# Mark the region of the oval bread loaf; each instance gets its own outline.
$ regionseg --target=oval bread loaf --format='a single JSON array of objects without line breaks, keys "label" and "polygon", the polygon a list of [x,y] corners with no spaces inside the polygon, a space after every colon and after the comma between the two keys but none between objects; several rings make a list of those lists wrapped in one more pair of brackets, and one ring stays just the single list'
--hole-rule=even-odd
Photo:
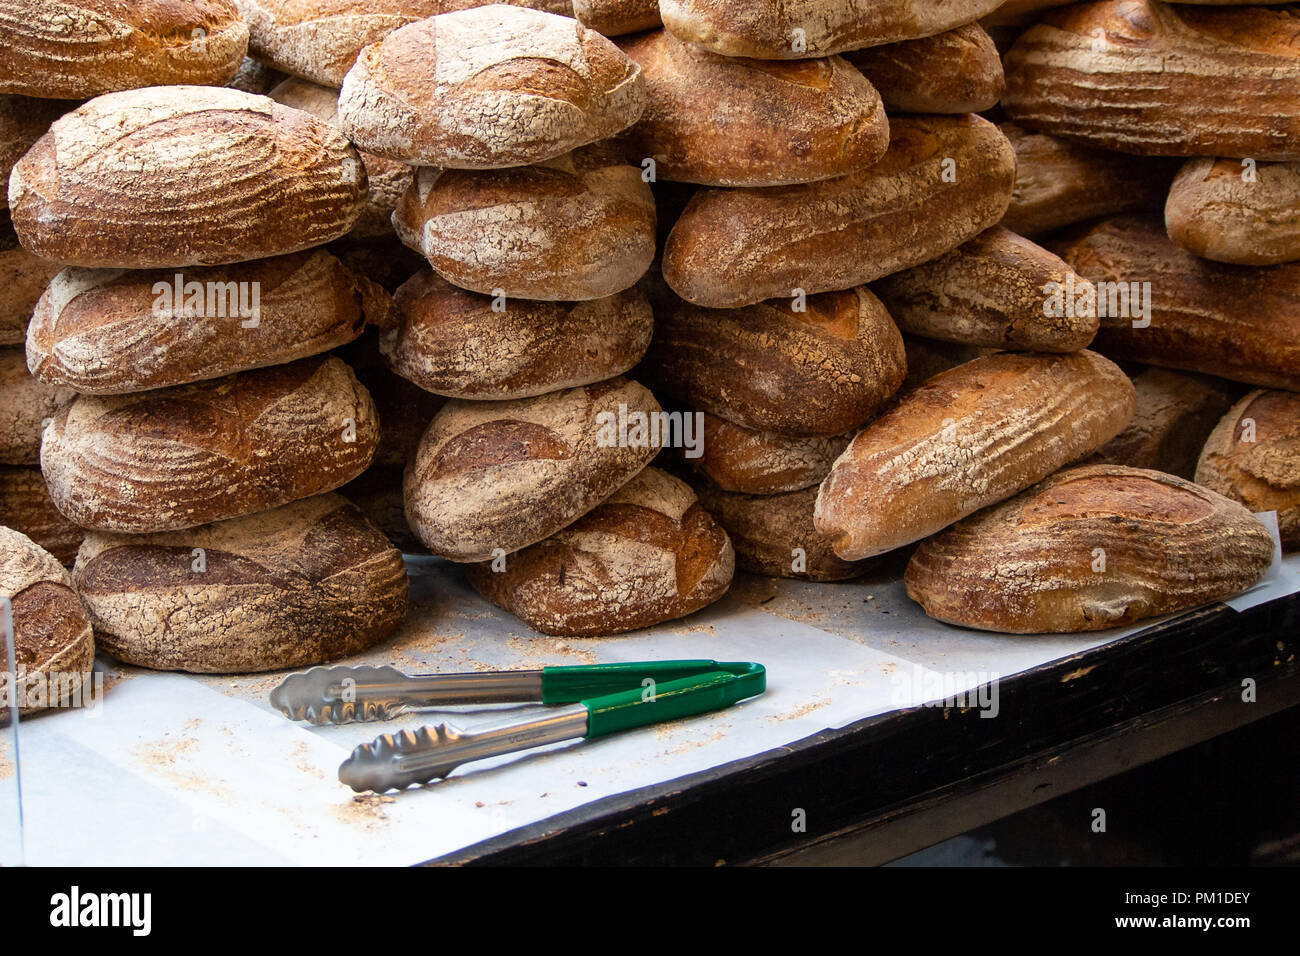
[{"label": "oval bread loaf", "polygon": [[[658,0],[572,0],[572,14],[585,25],[608,37],[617,36],[655,28],[661,25]],[[556,10],[558,14],[564,10]]]},{"label": "oval bread loaf", "polygon": [[585,300],[605,297],[629,288],[646,272],[655,255],[655,207],[652,193],[637,168],[626,164],[618,151],[605,143],[533,166],[505,170],[479,171],[421,169],[392,217],[397,233],[406,245],[421,252],[440,275],[457,286],[490,295],[543,300]]},{"label": "oval bread loaf", "polygon": [[835,552],[848,561],[890,551],[929,536],[978,510],[1008,498],[1065,465],[1093,451],[1120,432],[1133,417],[1136,399],[1133,385],[1112,362],[1087,350],[1061,355],[997,353],[942,373],[899,400],[892,408],[856,436],[820,487],[815,514],[816,529],[831,538]]},{"label": "oval bread loaf", "polygon": [[59,264],[50,262],[33,255],[21,246],[11,228],[0,227],[0,346],[21,344],[25,341],[28,324],[38,301],[49,283],[60,270]]},{"label": "oval bread loaf", "polygon": [[34,465],[39,462],[42,433],[47,423],[76,396],[70,390],[40,383],[29,374],[22,348],[0,348],[0,464]]},{"label": "oval bread loaf", "polygon": [[1250,588],[1267,571],[1273,555],[1273,542],[1265,527],[1242,506],[1198,485],[1160,472],[1106,465],[1067,469],[1013,499],[970,518],[920,545],[905,572],[906,591],[933,618],[963,626],[1010,633],[1057,633],[1101,630],[1195,607]]},{"label": "oval bread loaf", "polygon": [[[337,89],[364,47],[383,40],[388,34],[405,25],[446,12],[485,5],[489,0],[235,0],[249,26],[249,48],[255,55],[287,73]],[[494,0],[498,2],[531,7],[570,16],[570,0]]]},{"label": "oval bread loaf", "polygon": [[[0,597],[8,600],[16,660],[10,665],[5,641],[0,641],[0,716],[7,724],[12,717],[9,711],[16,697],[19,714],[29,714],[51,707],[75,706],[84,703],[95,652],[91,625],[68,573],[53,556],[18,531],[7,527],[0,527]],[[16,678],[17,690],[9,683]]]},{"label": "oval bread loaf", "polygon": [[148,535],[89,534],[79,553],[74,578],[90,613],[101,649],[128,663],[149,668],[204,673],[244,673],[310,666],[356,654],[392,635],[401,626],[408,608],[408,582],[401,554],[344,499],[328,493],[258,514],[182,531]]},{"label": "oval bread loaf", "polygon": [[27,342],[27,363],[34,376],[47,384],[64,386],[83,394],[116,394],[136,392],[222,377],[233,373],[283,363],[323,352],[356,339],[364,327],[359,279],[326,251],[316,250],[231,266],[192,269],[185,272],[66,269],[56,277],[36,307]]},{"label": "oval bread loaf", "polygon": [[702,189],[691,199],[668,238],[663,257],[663,278],[683,299],[709,308],[733,308],[780,296],[847,289],[932,259],[996,224],[1007,210],[1015,171],[1014,151],[995,126],[975,115],[960,117],[920,116],[895,117],[890,121],[891,148],[879,162],[851,175],[806,185],[759,189]]},{"label": "oval bread loaf", "polygon": [[42,474],[38,468],[0,466],[0,525],[19,531],[51,554],[62,564],[71,566],[84,535],[84,530],[73,524],[57,510],[50,499]]},{"label": "oval bread loaf", "polygon": [[471,169],[501,168],[543,162],[617,133],[635,121],[643,108],[644,92],[639,67],[606,38],[570,18],[519,7],[495,4],[440,15],[405,26],[363,50],[344,80],[339,101],[341,127],[360,148],[413,165]]},{"label": "oval bread loaf", "polygon": [[412,528],[432,552],[458,562],[480,562],[533,545],[576,520],[633,478],[659,451],[662,431],[651,427],[661,409],[651,393],[636,382],[620,379],[511,402],[448,402],[431,423],[405,476],[406,511]]},{"label": "oval bread loaf", "polygon": [[1022,126],[1084,141],[1101,148],[1144,155],[1255,157],[1259,159],[1300,160],[1300,16],[1293,8],[1243,7],[1198,7],[1144,0],[1101,0],[1051,12],[1019,38],[1005,59],[1007,89],[1002,105],[1011,118]]},{"label": "oval bread loaf", "polygon": [[1225,265],[1198,258],[1172,242],[1158,219],[1125,216],[1102,221],[1050,245],[1072,268],[1108,293],[1096,305],[1103,314],[1094,348],[1116,359],[1203,373],[1261,386],[1300,390],[1300,262],[1259,269]]},{"label": "oval bread loaf", "polygon": [[340,132],[309,114],[282,106],[265,97],[217,87],[174,86],[143,89],[100,96],[59,119],[15,166],[8,185],[13,224],[24,246],[37,255],[66,264],[93,267],[146,269],[239,262],[307,249],[343,235],[353,227],[364,205],[368,182],[358,153]]},{"label": "oval bread loaf", "polygon": [[[7,183],[13,167],[21,157],[49,128],[56,119],[77,106],[77,102],[56,100],[42,100],[24,96],[0,95],[0,185]],[[0,190],[0,209],[8,209],[7,187]]]},{"label": "oval bread loaf", "polygon": [[1300,549],[1300,394],[1276,390],[1256,390],[1242,398],[1219,422],[1206,442],[1195,471],[1196,482],[1245,505],[1252,512],[1277,511],[1281,541],[1286,550]]},{"label": "oval bread loaf", "polygon": [[484,597],[514,614],[537,631],[558,636],[600,636],[647,627],[691,614],[721,598],[731,584],[736,558],[727,534],[699,503],[689,485],[657,469],[648,467],[602,503],[567,528],[507,558],[504,570],[494,572],[492,562],[470,566],[467,579]]},{"label": "oval bread loaf", "polygon": [[685,40],[725,55],[766,59],[801,59],[932,35],[978,20],[998,7],[1001,0],[861,0],[660,0],[660,12],[666,28]]},{"label": "oval bread loaf", "polygon": [[1300,163],[1272,163],[1202,158],[1188,161],[1174,179],[1165,208],[1165,220],[1169,236],[1175,243],[1203,258],[1240,265],[1264,266],[1300,260]]},{"label": "oval bread loaf", "polygon": [[644,367],[657,386],[689,406],[754,429],[798,436],[837,435],[861,425],[899,388],[907,372],[902,337],[880,300],[865,287],[856,289],[807,297],[800,312],[792,301],[773,300],[743,309],[705,309],[667,297],[657,302],[656,330]]},{"label": "oval bread loaf", "polygon": [[373,402],[350,369],[336,358],[320,356],[212,381],[137,395],[78,397],[57,415],[44,436],[40,458],[51,496],[59,510],[82,527],[130,534],[182,529],[254,513],[337,488],[366,470],[374,454],[379,428]]},{"label": "oval bread loaf", "polygon": [[408,280],[394,296],[394,324],[381,333],[380,350],[393,371],[426,390],[455,398],[500,400],[524,398],[609,379],[630,370],[642,358],[652,339],[653,315],[645,294],[635,288],[604,298],[575,303],[506,300],[498,310],[492,298],[456,288],[427,269]]},{"label": "oval bread loaf", "polygon": [[877,162],[889,145],[888,122],[880,97],[868,81],[840,57],[785,63],[725,57],[691,45],[661,30],[621,40],[620,48],[643,68],[647,103],[639,121],[623,134],[629,159],[637,166],[652,158],[657,179],[725,186],[766,186],[808,182],[844,175]]},{"label": "oval bread loaf", "polygon": [[872,287],[904,333],[995,348],[1066,353],[1085,348],[1094,337],[1100,324],[1095,312],[1079,315],[1064,306],[1065,293],[1081,292],[1088,282],[1075,274],[1059,257],[1002,227],[993,227],[936,259],[880,280]]},{"label": "oval bread loaf", "polygon": [[1012,145],[1016,156],[1016,175],[1010,205],[1001,225],[1030,239],[1078,222],[1137,210],[1158,209],[1163,205],[1178,161],[1151,157],[1138,157],[1110,152],[1045,134],[1028,131],[1010,122],[999,126]]},{"label": "oval bread loaf", "polygon": [[900,112],[958,114],[982,112],[997,105],[1005,86],[1001,59],[992,37],[975,22],[927,37],[863,49],[846,54],[847,58],[879,92],[886,108]]},{"label": "oval bread loaf", "polygon": [[108,92],[174,84],[226,84],[238,70],[248,49],[249,30],[233,0],[0,0],[0,92],[37,97],[84,99]]},{"label": "oval bread loaf", "polygon": [[830,540],[814,528],[813,515],[817,492],[815,487],[773,495],[755,495],[722,491],[703,478],[694,483],[701,502],[726,530],[735,550],[738,568],[762,576],[814,581],[835,581],[851,579],[867,572],[875,561],[844,561],[832,550]]},{"label": "oval bread loaf", "polygon": [[826,437],[794,437],[748,428],[702,412],[704,424],[701,456],[689,460],[696,470],[710,479],[720,490],[759,495],[771,495],[800,490],[819,484],[826,477],[833,463],[846,448],[852,436],[848,434]]}]

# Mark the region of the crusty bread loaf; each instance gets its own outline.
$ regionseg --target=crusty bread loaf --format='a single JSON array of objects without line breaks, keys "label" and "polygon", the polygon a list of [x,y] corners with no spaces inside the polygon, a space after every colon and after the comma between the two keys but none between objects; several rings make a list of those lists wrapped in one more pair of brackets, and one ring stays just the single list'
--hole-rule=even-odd
[{"label": "crusty bread loaf", "polygon": [[0,346],[16,345],[25,342],[27,326],[37,303],[50,281],[60,270],[60,265],[34,256],[20,245],[12,229],[5,222],[0,228]]},{"label": "crusty bread loaf", "polygon": [[1138,283],[1138,291],[1149,290],[1150,317],[1124,314],[1108,304],[1094,347],[1115,359],[1203,373],[1261,386],[1300,390],[1300,262],[1260,269],[1219,264],[1198,258],[1170,241],[1159,219],[1125,216],[1099,222],[1050,246],[1078,273],[1097,283]]},{"label": "crusty bread loaf", "polygon": [[0,466],[0,525],[21,532],[42,548],[49,552],[64,565],[71,566],[84,535],[84,530],[73,524],[57,510],[50,499],[39,468],[26,466]]},{"label": "crusty bread loaf", "polygon": [[742,309],[706,309],[667,296],[656,302],[656,329],[644,366],[655,386],[689,406],[754,429],[799,436],[834,436],[862,425],[898,388],[906,373],[904,349],[900,333],[882,304],[865,286],[851,290],[807,297],[801,312],[792,301],[775,299]]},{"label": "crusty bread loaf", "polygon": [[820,487],[814,520],[818,531],[831,537],[834,550],[843,559],[854,560],[893,550],[928,536],[979,510],[1008,498],[1069,463],[1095,450],[1123,429],[1135,413],[1135,391],[1126,376],[1110,361],[1087,350],[1061,355],[997,353],[942,373],[906,396],[854,438]]},{"label": "crusty bread loaf", "polygon": [[1197,483],[1244,504],[1252,512],[1277,511],[1282,544],[1288,550],[1300,549],[1300,394],[1277,390],[1256,390],[1242,398],[1217,424],[1206,443],[1196,466],[1195,479]]},{"label": "crusty bread loaf", "polygon": [[1242,7],[1196,7],[1145,0],[1101,0],[1052,12],[1021,36],[1005,59],[1007,89],[1002,105],[1010,117],[1024,127],[1079,139],[1103,148],[1145,155],[1253,157],[1257,159],[1300,160],[1300,16],[1294,8]]},{"label": "crusty bread loaf", "polygon": [[635,429],[634,416],[651,416],[661,410],[651,393],[636,382],[620,379],[511,402],[449,401],[431,423],[405,476],[407,518],[422,541],[436,554],[461,562],[484,561],[535,544],[576,520],[633,478],[656,455],[662,440],[662,429]]},{"label": "crusty bread loaf", "polygon": [[379,430],[374,404],[346,364],[335,358],[320,356],[212,381],[137,395],[80,396],[62,410],[45,432],[41,454],[42,468],[53,500],[60,511],[82,527],[126,533],[148,533],[181,529],[254,513],[337,488],[363,472],[373,458]]},{"label": "crusty bread loaf", "polygon": [[175,86],[102,95],[59,119],[15,166],[8,185],[13,222],[23,244],[34,254],[66,264],[110,268],[159,268],[239,262],[302,250],[348,233],[363,208],[368,182],[358,153],[340,132],[306,113],[278,105],[267,98],[223,88]]},{"label": "crusty bread loaf", "polygon": [[572,13],[580,22],[606,36],[612,37],[656,28],[661,25],[658,0],[571,0]]},{"label": "crusty bread loaf", "polygon": [[927,37],[863,49],[846,54],[848,61],[857,67],[878,91],[886,107],[891,111],[950,114],[981,112],[995,106],[1001,97],[1005,84],[1001,60],[992,37],[975,22]]},{"label": "crusty bread loaf", "polygon": [[[250,51],[283,71],[338,89],[361,50],[404,25],[446,12],[485,5],[489,0],[235,0],[248,23]],[[532,7],[571,16],[571,0],[494,0],[501,3]]]},{"label": "crusty bread loaf", "polygon": [[1067,469],[1000,506],[983,511],[919,546],[905,572],[906,591],[930,616],[956,625],[1010,633],[1094,632],[1150,617],[1184,610],[1232,595],[1255,584],[1270,565],[1274,547],[1268,531],[1245,508],[1207,489],[1162,472],[1107,465]]},{"label": "crusty bread loaf", "polygon": [[[0,95],[0,184],[7,184],[12,168],[26,151],[45,133],[56,119],[77,106],[75,102],[36,99],[31,97],[8,95]],[[8,209],[7,189],[0,189],[0,209]]]},{"label": "crusty bread loaf", "polygon": [[1081,290],[1088,281],[1079,277],[1057,256],[1003,227],[993,227],[937,259],[882,279],[872,286],[904,333],[1001,349],[1067,352],[1087,347],[1098,330],[1097,314],[1074,315],[1070,309],[1051,307],[1053,290]]},{"label": "crusty bread loaf", "polygon": [[645,97],[639,68],[608,39],[570,18],[525,8],[496,4],[444,14],[407,25],[363,50],[343,82],[339,103],[341,126],[359,147],[413,165],[476,169],[509,167],[541,162],[613,135],[638,119]]},{"label": "crusty bread loaf", "polygon": [[[369,187],[362,212],[350,234],[359,238],[385,236],[393,234],[392,214],[402,196],[414,181],[415,170],[406,164],[359,149],[360,157],[365,168]],[[285,106],[304,111],[338,128],[338,91],[298,78],[288,78],[269,92],[270,98]]]},{"label": "crusty bread loaf", "polygon": [[1012,145],[1016,156],[1016,174],[1010,206],[1001,225],[1030,239],[1085,220],[1139,210],[1160,208],[1164,202],[1178,161],[1153,157],[1136,157],[1102,150],[1042,133],[1030,132],[1010,122],[999,126]]},{"label": "crusty bread loaf", "polygon": [[211,379],[321,353],[357,338],[364,325],[360,280],[329,253],[319,249],[237,265],[191,269],[182,273],[169,270],[139,271],[65,269],[53,281],[36,308],[27,339],[27,366],[40,381],[90,394],[129,393]]},{"label": "crusty bread loaf", "polygon": [[181,531],[149,535],[89,534],[78,555],[74,578],[89,611],[101,649],[126,662],[155,669],[211,673],[241,673],[309,666],[359,653],[393,634],[404,620],[408,605],[408,581],[400,553],[348,501],[329,493],[289,504],[270,511]]},{"label": "crusty bread loaf", "polygon": [[688,461],[721,490],[746,494],[771,495],[800,490],[817,485],[826,477],[833,463],[846,448],[852,436],[848,434],[826,437],[794,437],[748,428],[703,412],[704,427],[701,456]]},{"label": "crusty bread loaf", "polygon": [[647,103],[639,121],[623,134],[629,159],[638,166],[652,158],[656,178],[723,186],[766,186],[808,182],[846,174],[877,162],[889,145],[888,121],[879,95],[868,81],[842,58],[834,57],[803,62],[782,63],[727,57],[696,47],[661,29],[620,41],[621,49],[642,67]]},{"label": "crusty bread loaf", "polygon": [[770,59],[801,59],[932,35],[975,21],[997,8],[1000,0],[757,0],[660,0],[660,11],[665,27],[685,40],[726,55]]},{"label": "crusty bread loaf", "polygon": [[88,98],[107,92],[171,84],[224,84],[236,74],[248,49],[248,28],[232,0],[1,0],[0,11],[0,92],[48,98]]},{"label": "crusty bread loaf", "polygon": [[650,343],[654,317],[644,293],[635,288],[604,298],[576,303],[507,300],[497,309],[493,298],[456,288],[428,269],[410,279],[394,296],[394,324],[381,334],[380,349],[393,371],[430,392],[457,398],[500,400],[530,397],[608,379],[627,372],[641,359]]},{"label": "crusty bread loaf", "polygon": [[34,465],[38,463],[42,433],[46,424],[57,412],[75,397],[69,389],[42,384],[29,374],[22,348],[0,348],[0,464]]},{"label": "crusty bread loaf", "polygon": [[1165,208],[1166,226],[1171,239],[1196,255],[1217,261],[1241,265],[1264,266],[1300,260],[1300,163],[1257,163],[1244,161],[1202,158],[1189,160],[1174,179]]},{"label": "crusty bread loaf", "polygon": [[737,566],[744,571],[765,576],[814,581],[837,581],[857,577],[869,570],[874,561],[845,562],[834,553],[829,539],[817,531],[813,524],[813,513],[817,492],[815,487],[773,495],[755,495],[723,491],[703,477],[693,483],[701,502],[726,530],[735,550]]},{"label": "crusty bread loaf", "polygon": [[540,632],[561,636],[598,636],[643,628],[688,615],[721,598],[731,584],[736,558],[727,534],[701,505],[688,485],[658,469],[648,467],[610,497],[567,528],[507,558],[503,569],[494,570],[491,561],[469,567],[468,580],[485,598],[506,609]]},{"label": "crusty bread loaf", "polygon": [[1232,390],[1228,383],[1215,379],[1151,367],[1132,377],[1137,396],[1135,417],[1123,431],[1100,448],[1086,463],[1104,463],[1152,469],[1192,480],[1201,450],[1210,433],[1232,404]]},{"label": "crusty bread loaf", "polygon": [[[19,715],[33,713],[48,707],[85,703],[85,677],[90,673],[95,655],[92,628],[68,573],[54,557],[21,533],[8,527],[0,527],[0,596],[9,601],[16,661],[10,664],[5,640],[0,641],[0,718],[6,723],[11,719],[10,709],[17,697]],[[9,682],[16,677],[17,691]]]},{"label": "crusty bread loaf", "polygon": [[542,300],[582,300],[605,297],[629,288],[643,275],[655,256],[655,210],[653,196],[639,169],[624,162],[620,152],[609,144],[600,144],[530,167],[491,171],[421,169],[394,213],[393,221],[401,241],[423,253],[437,272],[457,286],[486,294]]},{"label": "crusty bread loaf", "polygon": [[245,57],[235,75],[226,85],[230,88],[257,95],[265,95],[286,78],[285,74],[252,57]]},{"label": "crusty bread loaf", "polygon": [[995,126],[975,115],[960,117],[922,116],[894,117],[890,124],[891,146],[881,161],[852,175],[805,185],[760,189],[702,189],[692,199],[668,237],[663,260],[663,277],[681,297],[704,307],[725,308],[749,305],[773,297],[850,288],[934,258],[1000,221],[1009,203],[1015,168],[1013,150]]}]

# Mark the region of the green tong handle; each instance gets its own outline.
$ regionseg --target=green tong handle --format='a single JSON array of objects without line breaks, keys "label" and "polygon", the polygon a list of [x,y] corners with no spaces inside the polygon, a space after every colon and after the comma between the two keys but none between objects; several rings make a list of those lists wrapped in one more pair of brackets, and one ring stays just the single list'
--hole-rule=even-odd
[{"label": "green tong handle", "polygon": [[591,698],[628,690],[641,690],[647,679],[659,684],[718,671],[741,673],[751,665],[744,663],[721,663],[711,660],[663,660],[597,665],[563,666],[548,666],[542,670],[542,702],[549,705],[582,702]]},{"label": "green tong handle", "polygon": [[664,673],[671,673],[670,664],[711,664],[716,669],[675,679],[661,680],[641,671],[642,676],[650,676],[655,683],[582,701],[589,711],[587,736],[589,738],[704,713],[725,708],[741,700],[763,694],[766,686],[765,668],[758,663],[721,663],[702,662],[664,662]]}]

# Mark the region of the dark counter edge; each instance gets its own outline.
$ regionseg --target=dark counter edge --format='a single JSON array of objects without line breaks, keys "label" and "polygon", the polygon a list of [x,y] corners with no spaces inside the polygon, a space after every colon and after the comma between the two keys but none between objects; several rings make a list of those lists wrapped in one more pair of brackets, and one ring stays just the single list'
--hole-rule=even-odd
[{"label": "dark counter edge", "polygon": [[[882,862],[1252,721],[1300,702],[1300,671],[1293,638],[1300,632],[1300,593],[1238,612],[1222,604],[1205,607],[1110,643],[1000,679],[998,718],[980,718],[978,711],[926,706],[890,712],[704,771],[596,801],[437,858],[428,865],[707,865],[817,857],[811,850],[853,833],[859,841],[928,807],[958,806],[963,795],[977,795],[979,808],[932,822],[918,833],[914,819],[908,837],[879,840],[875,862]],[[1072,752],[1100,757],[1099,767],[1036,783]],[[1118,761],[1104,759],[1123,740],[1163,728],[1167,739],[1131,749]],[[1250,677],[1256,682],[1257,703],[1242,702],[1242,681]],[[806,813],[806,833],[791,832],[795,807]],[[1209,713],[1212,726],[1189,729],[1186,718]]]}]

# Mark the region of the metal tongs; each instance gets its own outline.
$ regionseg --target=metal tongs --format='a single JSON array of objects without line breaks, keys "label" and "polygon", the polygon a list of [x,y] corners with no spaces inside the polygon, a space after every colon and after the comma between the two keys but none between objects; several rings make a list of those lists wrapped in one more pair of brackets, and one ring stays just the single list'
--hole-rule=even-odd
[{"label": "metal tongs", "polygon": [[505,721],[467,732],[447,722],[381,736],[357,747],[339,768],[339,780],[358,792],[400,789],[445,777],[460,764],[567,740],[594,737],[720,709],[765,692],[765,669],[759,663],[704,660],[673,660],[602,665],[549,667],[539,670],[441,674],[409,676],[390,666],[318,667],[289,677],[270,694],[270,702],[287,717],[319,725],[386,720],[412,709],[452,705],[527,702],[561,706],[543,715]]}]

